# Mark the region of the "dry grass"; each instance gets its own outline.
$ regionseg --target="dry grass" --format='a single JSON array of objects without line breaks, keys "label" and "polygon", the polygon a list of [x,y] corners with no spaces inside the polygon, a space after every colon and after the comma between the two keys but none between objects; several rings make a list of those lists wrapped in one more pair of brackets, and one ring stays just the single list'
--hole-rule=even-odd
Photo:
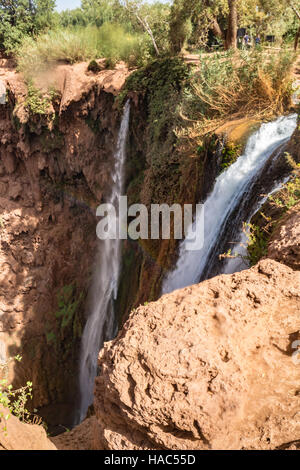
[{"label": "dry grass", "polygon": [[26,78],[34,78],[35,75],[58,63],[68,63],[72,64],[78,62],[91,60],[97,58],[105,58],[113,65],[118,61],[123,60],[130,65],[137,65],[142,64],[149,59],[149,42],[148,38],[145,34],[129,33],[122,26],[118,25],[106,23],[99,28],[93,26],[72,28],[68,29],[59,29],[50,31],[35,38],[27,37],[23,42],[17,53],[18,68],[23,73]]},{"label": "dry grass", "polygon": [[294,55],[283,51],[283,53],[272,56],[261,53],[238,53],[234,56],[216,56],[204,59],[192,78],[191,85],[186,91],[184,102],[180,110],[181,118],[186,122],[188,129],[182,129],[178,131],[178,135],[193,141],[197,138],[202,137],[216,130],[229,120],[248,117],[250,119],[270,119],[276,115],[284,113],[291,103],[292,89],[291,71],[294,59]]}]

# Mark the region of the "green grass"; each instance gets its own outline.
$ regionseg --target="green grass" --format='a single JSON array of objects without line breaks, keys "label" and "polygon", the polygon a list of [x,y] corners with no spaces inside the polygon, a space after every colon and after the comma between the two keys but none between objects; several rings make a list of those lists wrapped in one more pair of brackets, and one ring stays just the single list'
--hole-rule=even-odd
[{"label": "green grass", "polygon": [[98,31],[98,45],[103,57],[113,62],[113,63],[122,60],[126,62],[131,66],[141,66],[146,64],[151,58],[150,52],[151,46],[147,35],[141,34],[134,34],[127,32],[122,26],[105,23]]},{"label": "green grass", "polygon": [[25,38],[17,53],[18,68],[27,78],[31,78],[40,71],[49,69],[49,67],[58,63],[67,63],[72,64],[83,61],[90,61],[97,58],[107,58],[108,65],[114,66],[116,62],[122,60],[126,62],[131,66],[142,65],[149,61],[151,48],[148,37],[144,34],[139,34],[127,32],[125,28],[119,25],[106,23],[100,28],[92,26],[68,29],[59,29],[50,31],[35,38],[29,37]]}]

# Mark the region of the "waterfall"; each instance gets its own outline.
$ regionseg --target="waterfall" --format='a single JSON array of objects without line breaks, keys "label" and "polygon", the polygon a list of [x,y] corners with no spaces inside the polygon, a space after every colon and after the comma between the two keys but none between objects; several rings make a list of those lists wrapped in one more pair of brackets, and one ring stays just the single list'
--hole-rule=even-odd
[{"label": "waterfall", "polygon": [[[80,392],[80,415],[79,422],[85,418],[87,411],[93,400],[93,394],[94,382],[97,371],[97,361],[99,351],[103,345],[104,341],[110,340],[114,337],[115,329],[115,321],[113,303],[117,296],[121,257],[121,242],[119,239],[113,240],[109,240],[98,241],[98,250],[95,269],[93,276],[92,284],[89,295],[88,309],[89,313],[88,318],[83,334],[81,343],[80,364],[79,380]],[[126,156],[126,142],[129,128],[130,108],[129,99],[125,106],[122,120],[119,132],[117,146],[114,157],[113,186],[112,184],[111,193],[108,203],[112,204],[117,209],[119,198],[123,194],[124,188],[124,167]]]},{"label": "waterfall", "polygon": [[[196,283],[209,277],[216,259],[222,251],[218,252],[219,242],[225,236],[226,226],[231,217],[238,211],[244,200],[248,195],[251,188],[262,171],[267,161],[276,150],[289,140],[297,125],[297,115],[290,115],[262,125],[259,130],[250,137],[246,146],[244,154],[232,165],[217,178],[213,190],[204,203],[204,243],[202,249],[196,252],[187,250],[185,241],[182,242],[179,251],[179,258],[175,269],[167,275],[163,283],[162,293],[167,293]],[[195,223],[188,229],[188,238],[192,238]]]},{"label": "waterfall", "polygon": [[[249,235],[249,230],[242,227],[235,238],[238,241],[233,242],[233,246],[232,251],[233,257],[229,258],[226,262],[222,270],[221,274],[233,274],[249,268],[249,264],[246,258],[248,254],[247,247],[249,242],[248,233]],[[261,198],[259,202],[251,213],[246,222],[246,224],[249,224],[253,216],[258,213],[258,212],[271,195],[275,193],[280,190],[283,186],[289,179],[289,178],[284,178],[284,180],[280,182],[276,182],[272,190],[268,194]]]}]

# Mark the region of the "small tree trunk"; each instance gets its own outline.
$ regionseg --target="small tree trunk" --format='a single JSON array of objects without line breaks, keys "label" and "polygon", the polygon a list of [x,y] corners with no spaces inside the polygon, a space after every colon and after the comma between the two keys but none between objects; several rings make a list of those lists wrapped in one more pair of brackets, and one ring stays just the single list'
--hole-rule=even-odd
[{"label": "small tree trunk", "polygon": [[138,20],[140,21],[143,26],[145,30],[149,35],[151,39],[155,50],[158,57],[160,54],[160,52],[153,34],[151,29],[147,21],[147,19],[143,20],[137,16]]},{"label": "small tree trunk", "polygon": [[294,12],[298,18],[299,20],[300,18],[300,14],[298,10],[292,1],[290,0],[289,3]]},{"label": "small tree trunk", "polygon": [[212,20],[212,24],[211,28],[215,36],[223,40],[225,40],[225,36],[224,33],[221,28],[217,20],[215,18]]},{"label": "small tree trunk", "polygon": [[135,15],[137,19],[140,23],[144,29],[150,37],[154,47],[155,51],[158,57],[160,54],[160,52],[153,34],[151,29],[147,21],[147,19],[144,19],[139,16],[138,12],[131,9],[128,5],[126,1],[125,0],[124,6],[130,13]]},{"label": "small tree trunk", "polygon": [[300,26],[299,28],[296,35],[295,40],[294,46],[294,50],[297,51],[298,47],[298,45],[300,37]]},{"label": "small tree trunk", "polygon": [[231,48],[236,49],[237,47],[237,32],[238,28],[237,23],[238,25],[237,16],[237,0],[228,0],[229,9],[228,28],[226,42],[226,49],[230,49]]}]

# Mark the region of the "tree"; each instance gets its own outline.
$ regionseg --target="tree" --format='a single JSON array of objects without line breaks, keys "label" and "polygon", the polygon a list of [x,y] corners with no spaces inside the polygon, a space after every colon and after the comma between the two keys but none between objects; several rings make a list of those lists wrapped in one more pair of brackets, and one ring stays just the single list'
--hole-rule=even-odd
[{"label": "tree", "polygon": [[190,26],[191,20],[194,25],[197,23],[205,29],[206,37],[210,29],[218,39],[220,39],[224,42],[224,46],[228,48],[232,47],[236,48],[237,38],[237,17],[238,13],[237,6],[237,0],[189,0],[188,6],[184,0],[175,0],[171,10],[170,21],[170,40],[173,51],[178,52],[182,49],[184,42],[188,39],[191,32]]},{"label": "tree", "polygon": [[236,49],[237,47],[237,37],[238,23],[237,4],[237,0],[228,0],[229,11],[228,22],[228,27],[226,41],[226,48],[229,49],[231,48]]},{"label": "tree", "polygon": [[56,3],[55,0],[36,0],[35,14],[33,19],[34,27],[34,31],[37,33],[51,28],[53,24],[53,20],[54,16],[53,15]]},{"label": "tree", "polygon": [[258,3],[259,7],[265,14],[265,20],[263,28],[265,33],[269,34],[273,34],[277,36],[284,36],[288,31],[292,29],[295,22],[295,18],[299,18],[300,0],[259,0]]},{"label": "tree", "polygon": [[119,7],[118,3],[114,0],[82,0],[81,8],[82,8],[83,15],[87,23],[93,24],[100,27],[106,22],[114,22],[117,20],[119,12]]},{"label": "tree", "polygon": [[[140,15],[142,18],[146,18],[147,22],[150,27],[154,37],[160,53],[161,54],[169,51],[169,44],[168,40],[169,32],[169,25],[170,5],[160,1],[156,1],[151,3],[145,2],[142,3],[140,9]],[[139,22],[139,27],[142,27]]]},{"label": "tree", "polygon": [[170,47],[171,51],[175,54],[179,53],[182,49],[186,40],[189,39],[192,32],[192,27],[191,18],[195,9],[197,6],[197,2],[190,1],[186,6],[184,0],[175,0],[171,8],[169,21],[170,23],[170,33],[169,31]]},{"label": "tree", "polygon": [[[216,2],[217,10],[209,12],[211,19],[211,29],[217,37],[223,40],[226,49],[236,49],[237,47],[238,16],[238,5],[242,5],[243,1],[237,2],[237,0],[227,0],[227,6],[223,1]],[[220,25],[218,19],[220,17],[225,17],[226,18],[225,22],[227,30],[223,29]],[[210,9],[210,1],[206,1],[205,5],[208,10]]]},{"label": "tree", "polygon": [[[291,1],[289,1],[289,3],[292,9],[296,15],[299,20],[300,20],[300,13],[296,5]],[[294,46],[295,51],[297,51],[300,35],[300,25],[296,34]]]},{"label": "tree", "polygon": [[[207,43],[208,32],[211,31],[215,37],[222,41],[225,48],[237,48],[237,32],[238,26],[248,28],[256,33],[274,35],[280,38],[289,32],[294,30],[295,18],[300,19],[300,0],[189,0],[189,2],[182,0],[174,0],[170,16],[170,43],[174,53],[178,53],[182,48],[185,42],[191,37],[202,34],[204,39],[201,43]],[[298,30],[295,41],[295,47],[296,49],[300,38],[300,28]],[[193,28],[193,32],[190,28],[192,22]],[[192,43],[196,43],[195,37]]]},{"label": "tree", "polygon": [[160,54],[160,52],[155,38],[152,30],[149,24],[148,19],[147,17],[143,17],[141,13],[141,11],[142,1],[140,0],[121,0],[120,2],[123,7],[131,14],[134,15],[145,31],[150,37],[153,44],[153,46],[158,57]]},{"label": "tree", "polygon": [[77,8],[73,10],[66,10],[62,11],[59,15],[59,21],[60,25],[64,28],[78,26],[87,26],[88,22],[88,20],[82,9],[83,8]]},{"label": "tree", "polygon": [[36,34],[43,30],[51,27],[52,17],[55,5],[55,0],[0,0],[0,45],[5,48],[8,52],[13,51],[21,42],[24,36]]}]

